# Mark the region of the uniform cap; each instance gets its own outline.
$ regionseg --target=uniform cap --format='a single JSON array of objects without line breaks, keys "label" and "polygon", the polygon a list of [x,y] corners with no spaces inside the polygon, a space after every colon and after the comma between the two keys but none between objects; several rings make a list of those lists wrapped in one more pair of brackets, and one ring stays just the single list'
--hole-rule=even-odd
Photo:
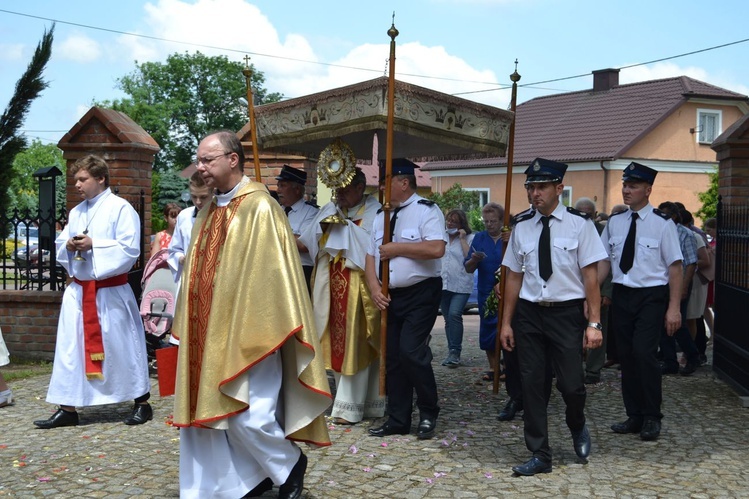
[{"label": "uniform cap", "polygon": [[632,162],[624,169],[622,181],[642,181],[652,185],[658,172],[650,167],[634,162]]},{"label": "uniform cap", "polygon": [[276,180],[285,180],[295,182],[303,185],[306,183],[307,175],[305,171],[292,167],[288,165],[283,165],[282,169],[279,176],[275,177]]},{"label": "uniform cap", "polygon": [[527,176],[525,184],[534,183],[561,182],[568,167],[568,165],[566,164],[542,158],[535,158],[525,172],[526,176]]}]

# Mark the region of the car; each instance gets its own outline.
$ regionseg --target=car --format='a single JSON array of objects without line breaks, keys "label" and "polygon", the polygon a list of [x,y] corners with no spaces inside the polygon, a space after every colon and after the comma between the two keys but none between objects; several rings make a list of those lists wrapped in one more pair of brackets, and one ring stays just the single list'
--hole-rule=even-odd
[{"label": "car", "polygon": [[[39,260],[40,250],[38,243],[28,246],[19,246],[13,253],[13,259],[18,267],[24,266],[37,264]],[[48,263],[50,260],[50,254],[49,250],[41,250],[42,260],[43,263]]]},{"label": "car", "polygon": [[464,308],[464,313],[474,309],[478,309],[478,270],[475,270],[473,274],[473,286],[472,291],[466,304]]},{"label": "car", "polygon": [[39,229],[33,226],[29,227],[23,223],[19,223],[16,229],[15,239],[19,243],[29,246],[38,245],[39,237]]}]

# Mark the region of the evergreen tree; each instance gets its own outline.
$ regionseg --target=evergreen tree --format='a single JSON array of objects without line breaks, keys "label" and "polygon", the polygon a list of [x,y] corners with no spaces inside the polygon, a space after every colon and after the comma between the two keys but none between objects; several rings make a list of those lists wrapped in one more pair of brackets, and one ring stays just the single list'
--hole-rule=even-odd
[{"label": "evergreen tree", "polygon": [[10,198],[7,194],[13,177],[13,162],[17,154],[24,150],[27,144],[25,137],[19,134],[19,130],[23,124],[31,104],[49,84],[41,77],[52,52],[53,35],[55,26],[54,23],[48,32],[46,29],[35,51],[28,68],[16,83],[15,91],[0,119],[0,213],[8,213]]}]

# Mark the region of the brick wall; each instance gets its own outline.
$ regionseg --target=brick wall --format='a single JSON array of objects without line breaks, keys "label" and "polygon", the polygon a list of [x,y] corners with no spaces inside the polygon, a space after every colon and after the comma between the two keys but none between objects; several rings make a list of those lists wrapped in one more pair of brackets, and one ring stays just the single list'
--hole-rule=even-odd
[{"label": "brick wall", "polygon": [[62,298],[62,292],[39,291],[4,291],[0,292],[0,327],[2,328],[3,338],[11,354],[15,357],[32,360],[53,360],[57,327]]}]

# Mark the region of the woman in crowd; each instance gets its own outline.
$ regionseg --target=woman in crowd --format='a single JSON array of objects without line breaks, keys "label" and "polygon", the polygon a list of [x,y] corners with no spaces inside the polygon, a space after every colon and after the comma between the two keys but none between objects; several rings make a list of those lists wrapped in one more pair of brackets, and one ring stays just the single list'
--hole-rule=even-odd
[{"label": "woman in crowd", "polygon": [[151,248],[150,257],[152,257],[162,249],[168,248],[176,226],[177,216],[181,210],[180,206],[175,203],[167,203],[163,210],[163,214],[167,223],[167,228],[157,233],[154,237]]},{"label": "woman in crowd", "polygon": [[471,274],[478,268],[478,300],[480,320],[480,328],[479,332],[480,348],[486,352],[488,362],[490,370],[484,376],[484,381],[491,381],[495,366],[494,353],[498,319],[495,307],[493,312],[486,313],[486,301],[490,294],[494,293],[495,275],[501,264],[503,252],[502,227],[504,215],[504,207],[491,201],[482,208],[482,217],[486,230],[476,234],[471,245],[464,265],[467,273]]},{"label": "woman in crowd", "polygon": [[463,329],[463,311],[473,287],[473,274],[465,271],[464,263],[474,237],[471,231],[465,212],[457,209],[449,212],[445,217],[448,236],[448,242],[442,261],[442,275],[443,287],[441,305],[441,310],[445,323],[445,328],[449,352],[442,365],[449,367],[459,367],[462,348]]}]

